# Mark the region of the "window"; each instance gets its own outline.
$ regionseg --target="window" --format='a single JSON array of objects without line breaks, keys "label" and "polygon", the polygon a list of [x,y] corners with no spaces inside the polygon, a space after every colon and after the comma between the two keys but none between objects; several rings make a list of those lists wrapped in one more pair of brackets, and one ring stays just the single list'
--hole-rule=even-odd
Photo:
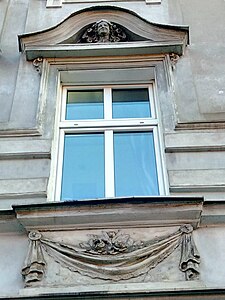
[{"label": "window", "polygon": [[59,126],[59,152],[57,186],[56,196],[62,201],[92,199],[110,197],[148,196],[164,194],[164,189],[161,168],[157,112],[154,103],[154,88],[153,83],[149,85],[125,85],[86,87],[63,87],[61,110]]}]

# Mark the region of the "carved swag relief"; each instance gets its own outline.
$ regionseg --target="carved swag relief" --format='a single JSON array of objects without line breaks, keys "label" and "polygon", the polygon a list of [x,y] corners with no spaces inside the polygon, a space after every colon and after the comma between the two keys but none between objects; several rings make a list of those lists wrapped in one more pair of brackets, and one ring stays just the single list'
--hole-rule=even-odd
[{"label": "carved swag relief", "polygon": [[46,263],[44,257],[43,250],[54,259],[57,263],[73,272],[79,272],[80,274],[94,278],[106,279],[115,281],[127,279],[139,276],[146,273],[155,267],[166,258],[181,244],[180,271],[184,272],[187,280],[197,279],[199,274],[200,257],[192,237],[192,233],[193,229],[191,225],[184,225],[179,228],[179,230],[171,234],[147,241],[143,242],[134,241],[129,235],[119,231],[103,231],[101,235],[92,235],[87,242],[81,243],[77,246],[57,242],[44,238],[39,231],[29,232],[29,238],[30,242],[29,249],[22,271],[25,281],[25,286],[30,286],[41,281],[45,273]]}]

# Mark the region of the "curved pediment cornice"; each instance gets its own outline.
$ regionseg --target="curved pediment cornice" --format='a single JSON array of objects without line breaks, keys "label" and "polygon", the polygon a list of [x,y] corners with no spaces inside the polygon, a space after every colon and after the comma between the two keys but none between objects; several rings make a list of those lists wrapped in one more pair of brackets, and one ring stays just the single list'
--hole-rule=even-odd
[{"label": "curved pediment cornice", "polygon": [[[188,41],[188,27],[166,25],[152,23],[142,18],[136,14],[128,10],[123,9],[110,6],[105,7],[94,7],[76,12],[71,15],[60,23],[53,27],[41,31],[19,35],[19,44],[20,50],[26,53],[28,59],[33,59],[27,53],[33,49],[39,50],[43,57],[52,57],[51,50],[54,51],[54,57],[57,57],[56,52],[62,56],[71,50],[70,56],[75,54],[76,49],[84,49],[84,44],[92,41],[91,47],[98,49],[100,44],[105,48],[113,48],[120,42],[119,48],[130,48],[134,43],[136,49],[140,44],[142,48],[147,46],[152,47],[164,46],[164,52],[182,54]],[[101,40],[97,39],[94,32],[95,24],[103,19],[110,23],[115,32],[116,38],[105,40],[104,47]],[[81,39],[92,29],[92,34],[91,38]],[[166,50],[165,45],[171,46]],[[157,53],[156,48],[153,53]],[[119,36],[124,38],[117,38]],[[90,45],[88,45],[90,50]]]}]

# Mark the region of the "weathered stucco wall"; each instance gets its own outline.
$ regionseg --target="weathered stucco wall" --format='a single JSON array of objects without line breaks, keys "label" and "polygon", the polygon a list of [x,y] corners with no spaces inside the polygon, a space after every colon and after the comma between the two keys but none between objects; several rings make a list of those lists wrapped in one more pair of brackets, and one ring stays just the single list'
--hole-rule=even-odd
[{"label": "weathered stucco wall", "polygon": [[[207,199],[224,200],[225,176],[225,168],[223,154],[225,135],[220,128],[224,126],[225,104],[224,45],[223,35],[225,30],[223,25],[224,15],[224,1],[220,0],[211,1],[207,0],[189,2],[180,0],[164,0],[161,4],[147,5],[143,2],[110,2],[110,5],[126,8],[134,11],[151,22],[170,24],[190,25],[190,43],[184,55],[178,62],[173,74],[174,78],[177,122],[180,131],[176,131],[170,126],[164,129],[165,144],[166,150],[166,166],[168,171],[171,194],[179,193],[205,195]],[[44,29],[57,24],[74,12],[86,7],[90,7],[90,3],[80,4],[63,4],[62,8],[46,8],[46,0],[16,1],[5,0],[0,3],[1,7],[0,24],[1,36],[0,45],[1,49],[0,64],[0,98],[1,104],[0,119],[1,149],[0,158],[1,171],[0,208],[9,208],[14,203],[45,202],[50,166],[50,152],[53,133],[55,108],[54,99],[50,108],[48,102],[42,113],[48,112],[42,121],[43,130],[39,133],[38,128],[37,112],[40,108],[38,103],[40,83],[40,76],[34,69],[31,62],[27,62],[23,54],[19,53],[17,35]],[[161,106],[162,114],[166,114],[167,107]],[[47,99],[55,98],[53,93]],[[56,83],[52,82],[53,88]]]},{"label": "weathered stucco wall", "polygon": [[[220,128],[224,127],[225,104],[224,45],[224,30],[223,22],[225,13],[223,0],[205,0],[188,2],[180,0],[164,0],[161,4],[147,5],[143,2],[110,2],[110,5],[126,8],[134,11],[151,22],[170,24],[190,25],[190,43],[183,57],[179,60],[173,73],[175,90],[174,90],[177,121],[179,131],[175,131],[171,126],[164,128],[165,145],[166,149],[166,166],[169,176],[170,190],[172,194],[192,194],[205,195],[207,199],[224,200],[225,176],[225,168],[223,154],[225,135]],[[12,203],[45,202],[50,166],[50,151],[53,134],[55,107],[55,94],[49,95],[47,99],[54,98],[50,106],[48,102],[41,112],[48,114],[42,119],[42,131],[38,131],[37,113],[40,108],[38,103],[40,86],[40,76],[34,69],[31,62],[27,62],[23,54],[19,53],[17,35],[44,29],[57,24],[74,12],[86,7],[90,7],[90,3],[78,4],[63,4],[62,8],[46,8],[46,1],[25,0],[15,1],[5,0],[0,2],[0,46],[1,50],[0,63],[0,99],[1,103],[0,120],[1,147],[0,160],[1,169],[0,208],[10,208]],[[166,114],[167,107],[161,106],[162,114]],[[56,83],[52,82],[53,90]]]},{"label": "weathered stucco wall", "polygon": [[13,296],[18,295],[20,289],[22,289],[24,285],[23,280],[21,274],[21,269],[23,262],[25,258],[25,254],[27,250],[28,244],[26,236],[24,234],[8,233],[0,234],[0,253],[1,257],[0,262],[0,297],[9,296]]},{"label": "weathered stucco wall", "polygon": [[[162,0],[162,4],[146,5],[145,1],[129,2],[110,2],[109,5],[125,8],[154,23],[186,25],[190,25],[190,44],[172,72],[173,84],[170,90],[176,103],[159,103],[164,122],[163,135],[165,150],[165,163],[168,175],[170,195],[185,196],[203,195],[206,200],[225,200],[225,88],[225,25],[225,0]],[[57,24],[74,12],[92,5],[103,5],[99,3],[83,3],[63,4],[62,8],[46,8],[46,0],[1,0],[0,5],[0,150],[0,210],[10,209],[13,204],[46,203],[51,164],[51,150],[54,131],[54,123],[57,93],[56,88],[57,81],[54,68],[49,72],[52,79],[47,88],[45,97],[48,101],[40,104],[40,76],[31,63],[25,60],[25,55],[19,52],[17,35],[46,29]],[[223,251],[225,244],[225,229],[223,225],[204,229],[204,224],[194,232],[194,238],[201,257],[201,279],[205,287],[224,287],[225,265]],[[6,233],[0,235],[0,296],[17,295],[23,284],[20,272],[27,250],[27,238],[26,234]],[[176,115],[176,122],[171,121],[168,112],[171,107],[175,108],[172,116]],[[215,220],[219,213],[215,208]]]},{"label": "weathered stucco wall", "polygon": [[[224,228],[215,227],[213,228],[200,228],[194,232],[194,240],[201,256],[201,262],[200,266],[201,274],[200,278],[201,286],[207,288],[223,288],[225,272],[221,266],[225,264],[223,252],[222,250],[225,246],[224,239],[225,241],[225,232]],[[1,297],[8,296],[17,296],[24,287],[24,282],[21,273],[22,268],[28,248],[28,242],[26,234],[4,233],[6,234],[0,234],[0,252],[1,256],[0,265],[0,281]],[[164,277],[167,276],[176,278],[180,272],[178,266],[173,263],[177,261],[176,256],[172,255],[172,257],[168,257],[163,264],[158,267],[158,272],[164,272],[169,267],[171,272],[168,274],[164,273]],[[69,284],[71,276],[75,276],[77,274],[71,274],[69,270],[65,269],[62,269],[60,274],[59,266],[57,264],[53,264],[50,274],[53,281],[53,286],[57,287],[57,283],[60,275]],[[164,285],[165,289],[167,284],[171,284],[168,280]],[[99,280],[94,280],[93,283],[98,283]],[[168,265],[171,261],[173,265]],[[74,290],[78,291],[79,287]],[[119,283],[123,284],[123,280]],[[85,284],[81,282],[80,285]],[[162,284],[162,290],[163,288],[163,282]]]}]

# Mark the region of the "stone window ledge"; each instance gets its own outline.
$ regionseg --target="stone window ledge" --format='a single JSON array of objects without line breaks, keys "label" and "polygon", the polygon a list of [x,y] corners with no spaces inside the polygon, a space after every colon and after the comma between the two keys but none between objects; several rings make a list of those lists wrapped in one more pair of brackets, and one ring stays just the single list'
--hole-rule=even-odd
[{"label": "stone window ledge", "polygon": [[185,224],[191,224],[194,228],[198,227],[202,210],[203,202],[203,198],[199,197],[132,197],[130,198],[118,198],[95,200],[51,203],[28,205],[14,206],[14,210],[16,214],[16,218],[27,231],[38,229],[39,230],[54,230],[61,229],[66,230],[70,229],[104,228],[108,226],[119,227],[128,226],[132,227],[145,226],[173,226]]}]

